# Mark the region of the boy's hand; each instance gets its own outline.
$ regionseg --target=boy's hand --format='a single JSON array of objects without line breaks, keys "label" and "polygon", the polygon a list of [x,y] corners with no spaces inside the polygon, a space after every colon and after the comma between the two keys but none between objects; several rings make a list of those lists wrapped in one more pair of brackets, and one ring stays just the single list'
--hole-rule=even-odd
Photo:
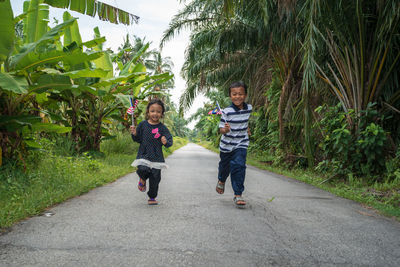
[{"label": "boy's hand", "polygon": [[220,128],[220,132],[223,134],[225,134],[229,132],[230,132],[230,125],[226,122],[224,126],[224,128]]},{"label": "boy's hand", "polygon": [[134,126],[130,126],[130,130],[131,134],[136,135],[136,127]]},{"label": "boy's hand", "polygon": [[248,136],[251,136],[251,132],[249,127],[247,130],[248,134]]},{"label": "boy's hand", "polygon": [[166,137],[164,136],[162,136],[161,139],[162,144],[165,145],[166,145],[167,141]]}]

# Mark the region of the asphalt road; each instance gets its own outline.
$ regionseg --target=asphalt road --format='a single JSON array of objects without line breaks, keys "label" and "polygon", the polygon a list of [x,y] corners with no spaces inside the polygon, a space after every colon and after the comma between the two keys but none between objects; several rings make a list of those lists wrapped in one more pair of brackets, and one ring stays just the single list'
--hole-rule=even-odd
[{"label": "asphalt road", "polygon": [[352,201],[336,197],[324,191],[288,178],[251,167],[247,168],[244,197],[248,202],[247,209],[236,209],[232,201],[233,193],[229,183],[223,196],[215,192],[218,155],[194,144],[189,144],[173,153],[166,161],[170,168],[163,171],[157,206],[148,206],[146,194],[137,190],[137,174],[132,173],[111,184],[102,187],[52,208],[53,216],[37,216],[17,224],[7,233],[0,236],[0,266],[400,266],[400,223],[381,216]]}]

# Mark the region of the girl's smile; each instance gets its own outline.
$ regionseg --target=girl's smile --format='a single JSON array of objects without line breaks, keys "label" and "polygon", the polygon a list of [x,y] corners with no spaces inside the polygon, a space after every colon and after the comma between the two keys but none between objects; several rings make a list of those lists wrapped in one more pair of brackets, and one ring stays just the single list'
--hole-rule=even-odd
[{"label": "girl's smile", "polygon": [[148,112],[148,122],[151,124],[158,124],[160,121],[161,116],[162,118],[162,107],[158,104],[155,103],[150,106]]}]

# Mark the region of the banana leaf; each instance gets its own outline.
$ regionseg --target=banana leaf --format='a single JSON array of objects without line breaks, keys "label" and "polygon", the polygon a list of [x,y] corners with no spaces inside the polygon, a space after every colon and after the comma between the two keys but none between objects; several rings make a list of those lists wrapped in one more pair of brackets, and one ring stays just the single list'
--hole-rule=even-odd
[{"label": "banana leaf", "polygon": [[121,23],[127,25],[134,23],[132,22],[138,23],[139,17],[133,14],[127,12],[115,7],[96,0],[44,0],[43,2],[51,6],[55,7],[64,8],[68,8],[71,10],[94,17],[97,13],[100,19],[104,21],[108,21],[116,24]]},{"label": "banana leaf", "polygon": [[53,63],[63,62],[68,65],[75,65],[89,61],[93,60],[102,56],[103,52],[91,52],[85,53],[80,51],[68,52],[54,50],[48,52],[42,53],[38,53],[32,52],[27,54],[22,58],[18,58],[17,64],[12,57],[11,61],[10,61],[14,68],[21,71],[27,70],[31,70],[36,67],[40,65],[48,64]]},{"label": "banana leaf", "polygon": [[37,102],[37,103],[41,105],[45,103],[49,100],[48,98],[48,94],[46,93],[42,93],[40,94],[35,94],[35,98]]},{"label": "banana leaf", "polygon": [[51,123],[45,123],[39,122],[41,123],[36,123],[32,124],[31,129],[33,132],[37,132],[56,133],[60,133],[58,134],[70,132],[72,128],[70,127],[66,127]]},{"label": "banana leaf", "polygon": [[72,84],[71,79],[67,76],[60,75],[44,74],[39,77],[35,84],[29,87],[29,92],[40,94],[46,92],[50,90],[60,92],[64,90],[69,90],[75,95],[79,95],[83,92],[88,92],[94,95],[97,95],[97,91],[96,88],[86,85],[76,85]]},{"label": "banana leaf", "polygon": [[0,2],[0,8],[1,12],[0,21],[0,63],[5,61],[12,51],[14,42],[14,38],[15,34],[14,33],[13,12],[9,0],[5,0],[7,1]]},{"label": "banana leaf", "polygon": [[44,2],[49,5],[55,7],[60,8],[64,8],[62,9],[68,8],[70,4],[70,0],[45,0]]},{"label": "banana leaf", "polygon": [[74,11],[76,11],[80,13],[85,14],[86,8],[86,0],[70,0],[70,9]]},{"label": "banana leaf", "polygon": [[[103,56],[97,59],[93,60],[94,65],[95,63],[96,68],[99,68],[108,71],[108,75],[105,77],[102,78],[107,79],[114,77],[112,61],[109,53],[104,53]],[[95,36],[96,38],[100,38],[100,33],[98,27],[96,27],[94,28]],[[102,44],[99,44],[93,48],[96,51],[102,51]]]},{"label": "banana leaf", "polygon": [[[24,12],[28,13],[24,20],[24,43],[33,43],[39,40],[47,31],[48,24],[49,20],[49,9],[48,5],[41,4],[42,0],[32,0],[24,2]],[[30,4],[25,3],[27,2]]]},{"label": "banana leaf", "polygon": [[108,76],[109,71],[97,68],[98,69],[85,69],[73,71],[62,73],[63,76],[67,76],[73,79],[85,77],[92,77],[103,78]]},{"label": "banana leaf", "polygon": [[31,148],[38,149],[42,148],[42,146],[38,143],[36,142],[32,139],[24,139],[24,143],[28,146],[26,147],[33,149]]},{"label": "banana leaf", "polygon": [[88,48],[92,48],[96,46],[98,46],[105,42],[106,40],[106,38],[104,37],[98,37],[100,38],[96,38],[92,40],[82,43],[82,45]]},{"label": "banana leaf", "polygon": [[73,18],[73,19],[58,25],[53,28],[47,32],[38,40],[36,42],[30,43],[23,47],[23,52],[20,53],[12,57],[12,59],[10,62],[10,68],[12,69],[16,69],[19,63],[39,46],[47,42],[48,42],[52,41],[62,33],[64,29],[70,26],[76,19],[77,18]]},{"label": "banana leaf", "polygon": [[144,54],[149,47],[150,44],[148,43],[142,47],[133,57],[129,62],[125,64],[123,69],[121,70],[120,75],[126,75],[131,72],[129,71],[132,70],[132,66],[135,66],[135,64],[140,57],[141,56]]},{"label": "banana leaf", "polygon": [[12,116],[4,115],[0,115],[0,129],[4,129],[8,131],[9,132],[15,132],[20,130],[25,126],[32,126],[32,124],[41,122],[41,118],[39,116],[27,115],[18,115]]},{"label": "banana leaf", "polygon": [[146,73],[135,73],[125,76],[123,76],[121,75],[117,77],[104,80],[92,85],[94,87],[98,87],[96,88],[109,86],[120,83],[128,81],[136,77],[138,77],[145,74]]},{"label": "banana leaf", "polygon": [[[79,31],[78,22],[75,20],[72,25],[64,30],[64,46],[67,46],[73,42],[76,42],[81,48],[82,44],[82,41],[81,36]],[[63,20],[64,22],[68,21],[73,18],[67,11],[63,13]]]},{"label": "banana leaf", "polygon": [[26,80],[25,77],[20,77],[11,75],[8,73],[0,73],[0,88],[3,90],[11,91],[18,94],[22,94],[27,93],[27,90],[25,89],[28,85]]}]

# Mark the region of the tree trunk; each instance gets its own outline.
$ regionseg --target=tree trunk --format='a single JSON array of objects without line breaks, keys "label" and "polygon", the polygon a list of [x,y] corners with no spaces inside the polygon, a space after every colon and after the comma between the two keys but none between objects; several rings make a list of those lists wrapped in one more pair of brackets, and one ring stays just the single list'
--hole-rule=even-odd
[{"label": "tree trunk", "polygon": [[278,108],[279,131],[279,139],[281,143],[283,143],[285,139],[284,127],[283,116],[283,112],[284,106],[286,99],[287,92],[289,91],[290,87],[290,82],[292,78],[293,74],[292,73],[292,69],[289,69],[288,75],[282,88],[282,93],[281,91],[280,98]]}]

